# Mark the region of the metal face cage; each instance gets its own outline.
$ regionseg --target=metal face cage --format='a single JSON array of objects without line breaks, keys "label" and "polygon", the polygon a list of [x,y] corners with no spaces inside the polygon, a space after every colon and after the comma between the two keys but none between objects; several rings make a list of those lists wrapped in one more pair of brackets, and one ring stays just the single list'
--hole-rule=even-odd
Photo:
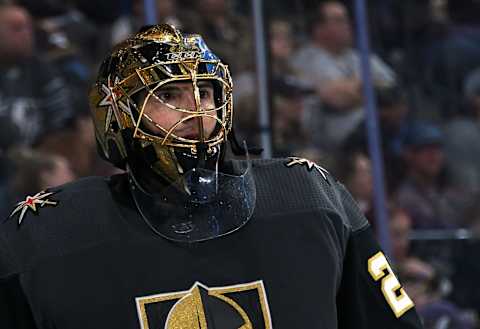
[{"label": "metal face cage", "polygon": [[[130,125],[133,129],[133,137],[157,144],[179,148],[189,148],[192,154],[197,154],[197,143],[203,143],[207,145],[207,151],[212,153],[212,147],[224,142],[231,127],[233,111],[232,102],[232,87],[231,78],[225,65],[216,60],[197,60],[184,62],[176,61],[161,62],[148,67],[136,70],[132,75],[117,83],[114,90],[128,99],[134,110],[127,113],[130,117]],[[191,83],[195,101],[195,109],[180,108],[161,99],[155,94],[161,88],[175,82],[186,82]],[[145,113],[146,104],[153,99],[172,111],[180,112],[182,116],[176,123],[169,127],[165,127],[157,123]],[[199,81],[209,81],[213,83],[215,108],[205,108],[201,107],[200,93],[198,85]],[[175,128],[192,119],[197,121],[199,134],[197,138],[186,138],[175,134]],[[203,118],[210,118],[216,121],[216,127],[212,134],[208,136],[204,135]],[[142,126],[142,120],[147,120],[153,124],[161,131],[161,135],[153,134]],[[132,82],[136,83],[138,78],[145,87],[136,90],[131,88]],[[145,96],[139,103],[135,96],[143,92]],[[129,94],[128,90],[132,90]]]},{"label": "metal face cage", "polygon": [[[97,81],[90,94],[90,101],[94,119],[97,139],[106,159],[116,164],[112,157],[113,146],[124,160],[128,157],[127,144],[136,139],[144,147],[153,146],[158,154],[162,154],[161,161],[168,163],[169,170],[179,165],[174,165],[177,161],[173,155],[165,159],[164,155],[178,151],[196,156],[200,145],[210,155],[218,151],[218,147],[227,140],[228,134],[232,127],[233,106],[232,93],[232,81],[227,65],[223,64],[217,56],[213,54],[199,35],[183,34],[173,26],[164,24],[155,26],[135,35],[118,46],[107,58],[101,68]],[[195,106],[191,108],[178,107],[161,100],[155,93],[167,84],[179,82],[191,83]],[[153,99],[164,107],[181,115],[177,122],[168,127],[157,124],[145,111],[146,104]],[[209,81],[213,84],[215,106],[211,108],[202,108],[198,84],[202,81]],[[184,123],[195,119],[199,134],[194,138],[176,135],[175,130]],[[204,134],[203,120],[215,120],[215,130],[210,134]],[[160,133],[153,133],[144,127],[146,122],[154,125]]]}]

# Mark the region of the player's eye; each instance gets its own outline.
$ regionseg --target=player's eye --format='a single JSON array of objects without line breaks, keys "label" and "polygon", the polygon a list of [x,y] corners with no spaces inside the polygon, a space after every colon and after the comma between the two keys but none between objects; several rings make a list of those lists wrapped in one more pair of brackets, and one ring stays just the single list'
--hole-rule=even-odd
[{"label": "player's eye", "polygon": [[206,88],[199,90],[199,94],[201,99],[209,99],[211,97],[211,93],[212,93],[210,89]]},{"label": "player's eye", "polygon": [[162,92],[157,93],[157,97],[161,100],[165,102],[167,102],[172,99],[172,94],[170,92],[164,91],[160,91]]},{"label": "player's eye", "polygon": [[156,92],[155,93],[156,97],[163,102],[168,103],[174,101],[178,96],[178,92],[176,92],[173,90],[160,90]]}]

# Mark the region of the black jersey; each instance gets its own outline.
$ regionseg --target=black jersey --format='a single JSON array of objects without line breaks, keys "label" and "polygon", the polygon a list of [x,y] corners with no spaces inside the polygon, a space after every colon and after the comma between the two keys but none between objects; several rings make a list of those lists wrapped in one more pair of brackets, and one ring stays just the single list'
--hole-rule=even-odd
[{"label": "black jersey", "polygon": [[239,230],[219,238],[191,244],[171,242],[153,233],[138,214],[126,186],[126,177],[121,175],[110,178],[87,178],[35,196],[18,205],[15,214],[0,226],[0,328],[55,328],[59,329],[112,328],[214,328],[218,329],[319,328],[422,328],[412,302],[400,285],[385,257],[374,240],[369,224],[359,211],[348,192],[322,168],[306,160],[292,158],[279,160],[255,160],[252,166],[257,192],[255,211],[249,222]]}]

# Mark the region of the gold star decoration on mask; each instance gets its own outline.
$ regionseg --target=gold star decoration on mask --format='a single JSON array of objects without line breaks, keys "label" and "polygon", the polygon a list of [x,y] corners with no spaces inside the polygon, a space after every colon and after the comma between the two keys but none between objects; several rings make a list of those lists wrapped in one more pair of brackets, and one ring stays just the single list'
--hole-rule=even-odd
[{"label": "gold star decoration on mask", "polygon": [[18,224],[20,225],[24,218],[26,213],[29,209],[36,214],[39,208],[49,205],[50,206],[56,206],[58,203],[58,201],[53,201],[47,198],[55,192],[47,192],[43,191],[38,193],[33,196],[27,196],[25,200],[17,203],[16,207],[13,211],[9,217],[10,218],[16,214],[20,212],[18,219]]},{"label": "gold star decoration on mask", "polygon": [[307,159],[295,157],[289,157],[288,160],[290,161],[285,164],[289,168],[295,165],[302,165],[307,166],[308,171],[312,171],[310,170],[315,169],[322,175],[322,177],[328,182],[327,176],[328,172],[327,170],[312,161],[311,161]]},{"label": "gold star decoration on mask", "polygon": [[105,96],[98,104],[99,107],[107,107],[107,113],[105,123],[105,130],[107,132],[110,127],[112,120],[114,116],[114,105],[116,101],[120,108],[125,111],[129,111],[131,107],[118,100],[122,97],[122,93],[117,89],[113,87],[120,82],[120,78],[116,76],[112,85],[110,78],[108,81],[108,85],[103,83],[101,86],[102,91]]}]

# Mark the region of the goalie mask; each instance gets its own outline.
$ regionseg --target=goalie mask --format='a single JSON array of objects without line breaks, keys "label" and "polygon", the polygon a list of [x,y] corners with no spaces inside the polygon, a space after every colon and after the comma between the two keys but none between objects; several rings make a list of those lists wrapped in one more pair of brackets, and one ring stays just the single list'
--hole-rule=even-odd
[{"label": "goalie mask", "polygon": [[192,34],[184,34],[171,25],[163,24],[146,28],[117,46],[102,64],[97,81],[90,93],[90,101],[94,119],[97,142],[102,156],[119,168],[127,168],[130,176],[132,195],[141,214],[155,232],[171,240],[192,242],[204,240],[230,233],[246,223],[252,214],[255,198],[255,190],[248,163],[242,167],[228,169],[223,164],[225,144],[232,127],[233,104],[232,97],[232,81],[228,68],[206,45],[201,36]]}]

